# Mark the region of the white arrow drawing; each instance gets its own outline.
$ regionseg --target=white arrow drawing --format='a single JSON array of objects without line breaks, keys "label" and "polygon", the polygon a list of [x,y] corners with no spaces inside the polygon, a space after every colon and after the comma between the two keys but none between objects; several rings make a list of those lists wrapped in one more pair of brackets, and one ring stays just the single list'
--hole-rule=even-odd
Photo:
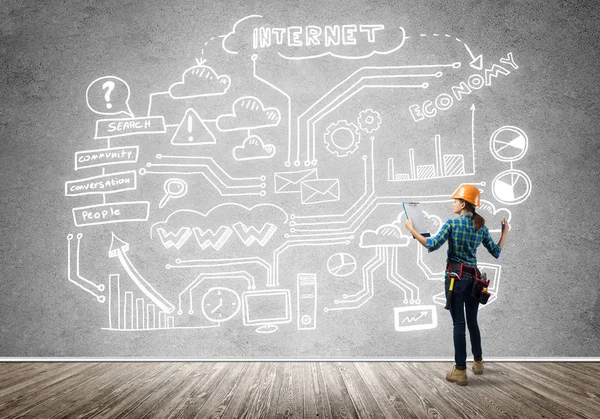
[{"label": "white arrow drawing", "polygon": [[162,310],[168,314],[172,312],[175,307],[170,303],[148,283],[136,269],[126,254],[129,249],[129,244],[118,238],[113,231],[112,236],[111,245],[109,251],[109,257],[118,257],[122,265],[130,277],[143,293],[155,303]]},{"label": "white arrow drawing", "polygon": [[420,316],[419,316],[415,318],[406,317],[406,318],[402,320],[402,323],[406,322],[410,323],[415,322],[422,318],[427,316],[428,312],[426,311],[422,311]]},{"label": "white arrow drawing", "polygon": [[[395,330],[398,332],[406,332],[411,331],[433,329],[437,327],[437,311],[435,305],[421,305],[415,306],[394,307],[394,320]],[[416,316],[417,312],[421,315]],[[414,313],[412,317],[410,313]],[[431,317],[427,315],[431,313]]]},{"label": "white arrow drawing", "polygon": [[465,43],[464,45],[467,51],[473,60],[469,63],[471,67],[477,70],[481,70],[483,68],[483,64],[482,60],[483,56],[480,54],[479,56],[475,57],[471,50],[469,48]]}]

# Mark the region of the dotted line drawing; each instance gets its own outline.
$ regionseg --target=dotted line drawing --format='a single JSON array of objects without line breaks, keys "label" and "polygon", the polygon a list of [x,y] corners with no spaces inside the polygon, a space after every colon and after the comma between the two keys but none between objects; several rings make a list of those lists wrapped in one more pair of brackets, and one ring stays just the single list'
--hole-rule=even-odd
[{"label": "dotted line drawing", "polygon": [[[456,37],[452,37],[451,35],[447,34],[441,34],[435,33],[431,35],[434,37],[443,37],[455,40],[463,45],[469,54],[472,60],[470,63],[471,67],[477,70],[481,70],[483,67],[483,57],[481,54],[477,56],[474,55],[468,45],[460,39]],[[427,34],[420,34],[419,37],[425,37],[430,36]]]}]

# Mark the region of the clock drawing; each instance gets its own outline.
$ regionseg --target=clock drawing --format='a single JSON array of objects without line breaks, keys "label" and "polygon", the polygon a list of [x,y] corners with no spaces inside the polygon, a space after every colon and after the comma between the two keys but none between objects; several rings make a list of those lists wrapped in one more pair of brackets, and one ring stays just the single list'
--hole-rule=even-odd
[{"label": "clock drawing", "polygon": [[204,316],[208,319],[215,322],[223,322],[228,320],[235,316],[239,311],[241,307],[241,303],[239,295],[232,289],[224,287],[213,287],[208,290],[202,298],[201,306]]}]

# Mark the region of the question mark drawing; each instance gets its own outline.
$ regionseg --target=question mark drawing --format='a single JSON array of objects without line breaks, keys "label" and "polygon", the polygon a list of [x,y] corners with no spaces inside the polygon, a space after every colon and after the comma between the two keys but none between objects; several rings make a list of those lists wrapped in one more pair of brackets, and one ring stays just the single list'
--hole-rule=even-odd
[{"label": "question mark drawing", "polygon": [[115,83],[112,81],[106,81],[102,86],[102,90],[106,89],[106,93],[105,93],[104,97],[107,102],[106,106],[108,109],[112,109],[112,105],[110,102],[110,96],[115,87]]},{"label": "question mark drawing", "polygon": [[89,109],[98,114],[103,115],[115,115],[124,114],[130,117],[134,117],[128,102],[131,94],[129,85],[121,78],[114,76],[105,76],[96,79],[89,84],[86,90],[86,101]]}]

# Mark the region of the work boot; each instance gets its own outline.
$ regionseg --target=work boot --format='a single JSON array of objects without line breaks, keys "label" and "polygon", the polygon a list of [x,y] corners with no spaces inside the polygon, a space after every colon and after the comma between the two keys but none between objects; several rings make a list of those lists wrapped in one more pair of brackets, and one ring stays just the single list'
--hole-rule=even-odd
[{"label": "work boot", "polygon": [[483,374],[484,369],[483,360],[479,360],[481,361],[474,361],[472,368],[474,374],[479,375]]},{"label": "work boot", "polygon": [[451,371],[447,373],[446,377],[447,381],[454,382],[459,385],[464,386],[468,385],[468,380],[466,370],[460,370],[456,369],[456,365],[455,367],[454,365]]}]

